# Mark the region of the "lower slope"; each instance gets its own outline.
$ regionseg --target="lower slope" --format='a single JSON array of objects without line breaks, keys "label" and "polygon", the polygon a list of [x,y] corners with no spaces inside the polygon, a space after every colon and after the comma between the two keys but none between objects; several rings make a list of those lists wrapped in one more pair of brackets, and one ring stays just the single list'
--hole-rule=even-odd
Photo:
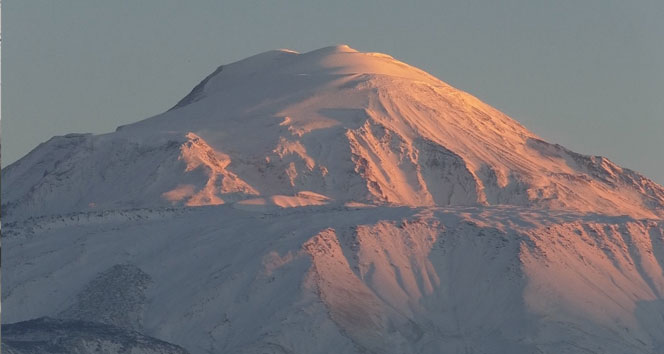
[{"label": "lower slope", "polygon": [[[3,291],[3,320],[6,324],[45,316],[98,323],[139,330],[146,335],[180,345],[192,354],[214,352],[251,353],[494,353],[517,352],[567,353],[657,353],[664,348],[664,221],[502,207],[423,208],[328,205],[284,209],[277,206],[252,209],[238,203],[206,207],[112,211],[36,218],[5,225]],[[117,290],[112,297],[98,290],[106,287]]]},{"label": "lower slope", "polygon": [[186,350],[178,346],[145,336],[139,333],[121,328],[92,322],[55,319],[44,317],[36,319],[2,326],[3,337],[2,339],[3,353],[16,354],[68,354],[75,353],[98,354],[132,353],[141,354],[188,354]]}]

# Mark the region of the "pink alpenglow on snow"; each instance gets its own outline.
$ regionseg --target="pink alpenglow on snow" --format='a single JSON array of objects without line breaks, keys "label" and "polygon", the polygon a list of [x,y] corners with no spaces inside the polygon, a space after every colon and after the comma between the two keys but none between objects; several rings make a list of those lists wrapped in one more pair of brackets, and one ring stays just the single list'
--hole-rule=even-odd
[{"label": "pink alpenglow on snow", "polygon": [[[62,352],[118,347],[117,337],[142,348],[134,353],[350,353],[423,354],[446,353],[570,353],[651,354],[664,352],[664,188],[636,172],[622,168],[603,157],[583,155],[545,141],[494,108],[424,72],[385,54],[360,52],[342,44],[301,54],[290,50],[274,50],[219,67],[170,110],[103,135],[73,134],[53,138],[2,171],[3,253],[3,323],[21,322],[3,330],[3,345],[18,353],[50,343],[71,343]],[[160,350],[148,346],[149,338],[158,339]],[[100,327],[84,327],[77,320]]]},{"label": "pink alpenglow on snow", "polygon": [[[5,204],[18,206],[10,211],[34,214],[86,210],[91,201],[99,208],[124,206],[212,205],[258,198],[267,200],[279,195],[297,198],[299,192],[311,192],[339,203],[363,203],[379,205],[435,206],[456,205],[512,205],[648,218],[664,216],[664,189],[636,172],[624,169],[602,157],[582,155],[545,141],[496,109],[424,72],[382,53],[362,53],[341,44],[302,54],[287,50],[269,51],[219,68],[172,110],[104,135],[59,137],[51,140],[6,171],[5,182],[15,187],[3,196]],[[66,201],[47,183],[35,184],[41,179],[55,179],[78,196]],[[130,171],[112,156],[133,155],[133,165]],[[132,193],[109,192],[125,178]]]}]

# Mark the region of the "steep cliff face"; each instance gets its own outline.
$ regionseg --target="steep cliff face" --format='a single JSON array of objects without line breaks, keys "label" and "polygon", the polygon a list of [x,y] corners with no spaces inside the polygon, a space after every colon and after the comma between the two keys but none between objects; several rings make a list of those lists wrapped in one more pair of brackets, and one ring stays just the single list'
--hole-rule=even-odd
[{"label": "steep cliff face", "polygon": [[[69,343],[67,348],[136,348],[135,353],[211,353],[660,353],[664,348],[664,188],[635,172],[620,167],[602,157],[582,155],[542,140],[499,111],[421,71],[384,54],[359,52],[344,45],[301,54],[284,50],[266,52],[217,69],[169,111],[100,136],[75,134],[51,139],[2,172],[3,251],[3,323],[20,322],[10,327],[40,334],[33,338],[17,332],[9,346],[19,354],[43,350],[43,343]],[[25,322],[46,316],[55,319]],[[120,343],[107,333],[117,333]],[[79,323],[90,323],[90,332]]]}]

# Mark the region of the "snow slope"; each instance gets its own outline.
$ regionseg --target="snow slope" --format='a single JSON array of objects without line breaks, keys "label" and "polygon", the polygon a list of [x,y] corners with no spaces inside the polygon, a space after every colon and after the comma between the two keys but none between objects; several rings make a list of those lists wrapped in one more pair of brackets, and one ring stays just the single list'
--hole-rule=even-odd
[{"label": "snow slope", "polygon": [[383,54],[358,52],[346,46],[333,46],[303,54],[287,51],[270,51],[219,68],[169,111],[104,135],[70,135],[51,139],[2,172],[7,188],[3,194],[3,213],[17,217],[99,209],[177,205],[213,205],[254,198],[253,204],[290,197],[289,205],[309,204],[310,200],[298,197],[298,193],[313,193],[329,200],[384,205],[432,206],[437,205],[516,205],[639,217],[660,217],[664,215],[664,188],[635,172],[619,167],[603,157],[581,155],[543,141],[510,118],[468,94],[454,88],[424,72]]},{"label": "snow slope", "polygon": [[[3,323],[11,323],[29,343],[11,349],[22,354],[42,350],[41,342],[92,343],[111,353],[117,344],[136,345],[135,353],[167,352],[214,353],[663,353],[664,341],[664,189],[636,172],[621,168],[603,157],[582,155],[544,141],[499,111],[423,72],[382,53],[362,53],[346,46],[333,46],[302,54],[286,50],[269,51],[219,68],[167,112],[103,135],[75,134],[53,138],[2,171],[3,255]],[[77,328],[68,337],[55,328]],[[122,341],[113,341],[107,334],[116,331]],[[80,328],[79,323],[92,323],[90,332]]]},{"label": "snow slope", "polygon": [[13,231],[4,237],[3,321],[16,322],[43,316],[96,322],[131,329],[180,346],[192,353],[657,353],[664,349],[664,298],[664,222],[505,207],[454,207],[440,208],[312,206],[259,212],[237,209],[233,204],[207,207],[163,210],[133,210],[45,217],[5,226]]}]

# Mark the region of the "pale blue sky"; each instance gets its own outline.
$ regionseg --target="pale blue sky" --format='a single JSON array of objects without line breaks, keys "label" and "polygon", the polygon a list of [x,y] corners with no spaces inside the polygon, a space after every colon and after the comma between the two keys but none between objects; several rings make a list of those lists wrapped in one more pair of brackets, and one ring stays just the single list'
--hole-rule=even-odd
[{"label": "pale blue sky", "polygon": [[2,149],[3,165],[14,161],[51,136],[75,132],[109,133],[117,126],[155,115],[171,107],[217,66],[271,49],[288,48],[303,52],[343,42],[359,50],[384,52],[422,69],[500,109],[546,139],[582,153],[605,155],[664,184],[664,24],[664,0],[632,1],[594,0],[576,1],[493,1],[306,1],[60,0],[5,0],[2,11]]}]

